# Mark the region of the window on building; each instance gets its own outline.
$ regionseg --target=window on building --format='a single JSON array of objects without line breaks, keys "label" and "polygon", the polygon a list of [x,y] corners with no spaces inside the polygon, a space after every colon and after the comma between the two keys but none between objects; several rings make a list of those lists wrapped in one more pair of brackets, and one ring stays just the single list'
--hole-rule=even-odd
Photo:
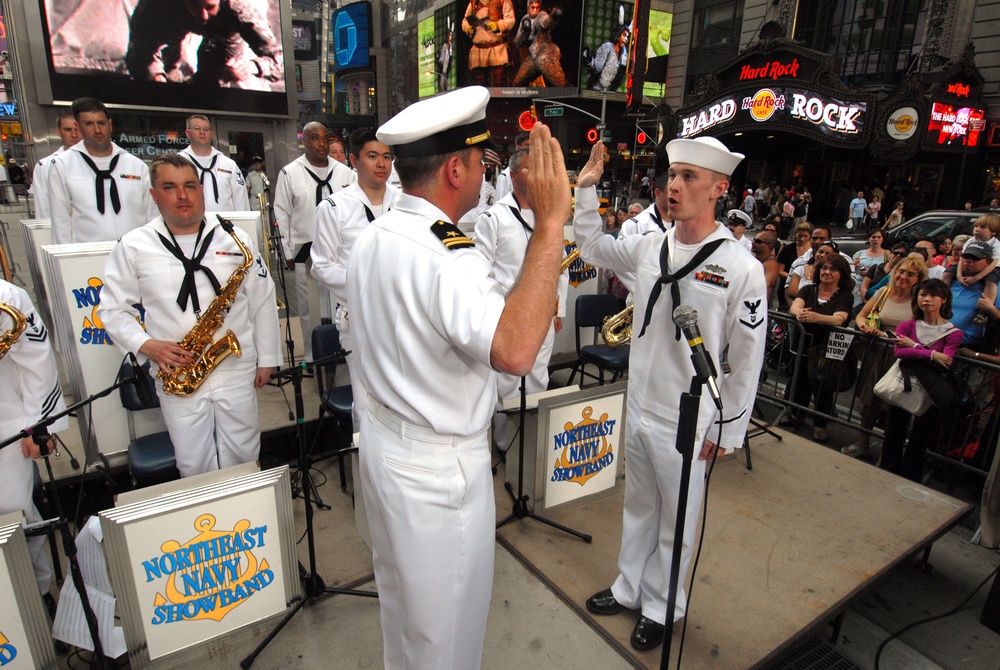
[{"label": "window on building", "polygon": [[738,43],[739,33],[742,21],[742,2],[723,2],[709,5],[709,3],[697,3],[703,5],[694,10],[692,18],[692,31],[691,48],[695,49],[731,43]]},{"label": "window on building", "polygon": [[847,84],[857,86],[895,83],[903,78],[920,49],[926,20],[926,0],[835,0],[828,2],[800,3],[796,26],[795,38],[810,47],[837,57],[842,79]]}]

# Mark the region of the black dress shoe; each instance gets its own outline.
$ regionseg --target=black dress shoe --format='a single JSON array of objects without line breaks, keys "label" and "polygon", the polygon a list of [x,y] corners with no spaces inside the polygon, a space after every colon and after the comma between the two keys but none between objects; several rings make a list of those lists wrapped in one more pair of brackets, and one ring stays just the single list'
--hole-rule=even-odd
[{"label": "black dress shoe", "polygon": [[586,601],[586,605],[589,611],[599,615],[612,615],[617,614],[629,609],[617,601],[609,587],[593,595]]},{"label": "black dress shoe", "polygon": [[663,643],[665,635],[665,629],[664,625],[658,623],[644,616],[640,616],[633,630],[630,640],[633,647],[639,650],[645,651],[653,649],[659,646]]}]

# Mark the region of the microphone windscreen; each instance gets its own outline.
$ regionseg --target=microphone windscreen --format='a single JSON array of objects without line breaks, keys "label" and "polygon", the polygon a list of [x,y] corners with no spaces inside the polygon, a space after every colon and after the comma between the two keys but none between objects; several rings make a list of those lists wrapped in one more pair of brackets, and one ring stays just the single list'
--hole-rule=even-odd
[{"label": "microphone windscreen", "polygon": [[672,318],[676,326],[682,329],[697,324],[698,317],[697,312],[694,308],[689,305],[682,304],[676,307],[673,312]]}]

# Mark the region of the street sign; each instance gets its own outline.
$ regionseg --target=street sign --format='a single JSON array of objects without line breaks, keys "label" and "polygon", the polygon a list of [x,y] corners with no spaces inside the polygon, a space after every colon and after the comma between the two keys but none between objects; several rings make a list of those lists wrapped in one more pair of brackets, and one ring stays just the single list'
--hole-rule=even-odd
[{"label": "street sign", "polygon": [[564,108],[560,106],[551,106],[545,108],[543,112],[543,117],[559,117],[563,116]]},{"label": "street sign", "polygon": [[970,129],[976,131],[981,131],[985,130],[986,124],[985,120],[979,119],[971,119],[970,122]]},{"label": "street sign", "polygon": [[628,144],[624,142],[618,142],[617,147],[618,151],[624,151],[628,149]]},{"label": "street sign", "polygon": [[602,140],[605,144],[610,143],[612,139],[612,135],[610,130],[604,129],[602,135]]}]

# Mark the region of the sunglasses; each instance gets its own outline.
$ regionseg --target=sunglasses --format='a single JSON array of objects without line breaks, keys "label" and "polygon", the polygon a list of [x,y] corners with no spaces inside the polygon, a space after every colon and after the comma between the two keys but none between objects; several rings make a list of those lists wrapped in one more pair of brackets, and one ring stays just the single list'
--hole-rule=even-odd
[{"label": "sunglasses", "polygon": [[767,241],[762,239],[756,239],[756,238],[752,240],[752,243],[757,244],[767,244]]},{"label": "sunglasses", "polygon": [[898,258],[903,257],[906,253],[907,252],[898,251],[894,251],[893,250],[892,255]]}]

